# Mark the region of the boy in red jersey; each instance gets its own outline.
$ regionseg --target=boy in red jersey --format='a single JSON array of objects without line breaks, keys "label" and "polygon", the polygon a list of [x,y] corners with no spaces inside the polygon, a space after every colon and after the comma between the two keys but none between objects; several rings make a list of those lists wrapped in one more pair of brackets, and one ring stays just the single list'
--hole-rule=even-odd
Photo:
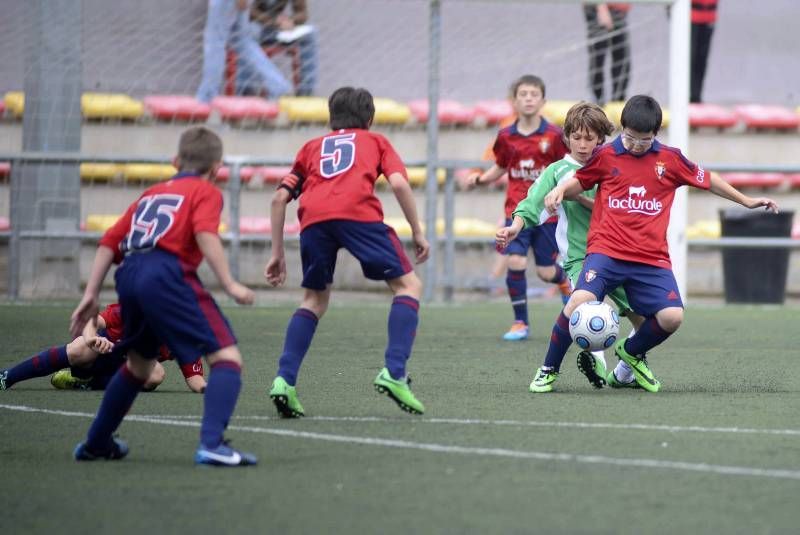
[{"label": "boy in red jersey", "polygon": [[83,298],[72,316],[71,331],[75,336],[98,313],[98,291],[113,261],[122,262],[114,275],[121,309],[128,361],[112,378],[86,440],[77,446],[74,453],[76,460],[121,459],[128,453],[127,445],[112,435],[133,403],[143,383],[152,371],[159,346],[164,343],[183,365],[198,353],[206,355],[211,368],[204,396],[204,411],[195,463],[222,466],[254,465],[258,462],[255,456],[235,450],[224,441],[223,435],[236,404],[241,386],[242,358],[228,322],[197,276],[196,269],[204,257],[227,294],[240,304],[251,304],[254,299],[253,291],[232,279],[218,232],[223,202],[222,194],[212,183],[222,159],[222,143],[218,136],[205,127],[192,127],[182,134],[174,164],[180,172],[169,180],[150,187],[102,237]]},{"label": "boy in red jersey", "polygon": [[[505,205],[506,226],[511,225],[512,212],[526,196],[529,188],[548,165],[563,158],[568,152],[561,129],[547,122],[540,114],[545,102],[545,84],[538,76],[524,75],[514,82],[511,88],[512,102],[518,118],[513,124],[500,130],[494,145],[495,164],[483,173],[474,173],[467,182],[471,187],[495,181],[508,172],[508,184]],[[515,319],[509,331],[503,335],[503,340],[516,341],[526,339],[529,334],[526,270],[528,250],[533,249],[537,274],[541,280],[558,284],[564,297],[568,296],[571,289],[567,275],[557,263],[558,249],[555,238],[556,216],[544,224],[524,230],[507,246],[504,252],[508,257],[508,268],[506,281]]]},{"label": "boy in red jersey", "polygon": [[576,171],[574,177],[560,183],[544,198],[548,210],[555,211],[565,196],[570,197],[598,185],[587,241],[587,254],[574,291],[554,326],[545,360],[530,386],[531,392],[549,392],[558,375],[559,366],[572,341],[568,332],[569,319],[575,309],[584,302],[603,299],[607,293],[620,286],[624,287],[633,310],[646,319],[633,337],[619,340],[615,347],[616,355],[633,369],[635,381],[648,392],[658,392],[660,384],[651,371],[644,355],[665,340],[678,329],[683,319],[683,304],[671,267],[667,241],[667,230],[674,193],[679,186],[688,185],[703,189],[752,209],[760,206],[777,213],[778,207],[774,200],[765,197],[753,198],[742,194],[715,173],[708,173],[701,167],[685,158],[679,150],[659,143],[655,138],[660,128],[662,117],[661,106],[651,97],[637,94],[628,101],[621,112],[622,134],[612,142],[598,149],[584,167]]},{"label": "boy in red jersey", "polygon": [[364,274],[368,279],[386,281],[394,296],[388,320],[389,339],[385,354],[385,366],[374,381],[375,389],[390,396],[403,410],[422,415],[424,407],[410,390],[406,369],[417,328],[419,303],[422,286],[412,267],[394,230],[383,223],[382,205],[374,193],[375,182],[382,173],[387,179],[411,228],[417,263],[424,262],[429,255],[429,245],[422,232],[404,164],[389,142],[381,135],[369,131],[375,111],[372,95],[367,90],[344,87],[333,92],[329,99],[331,133],[307,142],[298,153],[291,173],[284,178],[273,198],[271,208],[272,236],[272,255],[265,267],[265,277],[272,286],[283,284],[286,274],[282,229],[284,225],[286,204],[299,197],[300,245],[302,258],[304,297],[288,326],[278,372],[269,393],[280,415],[289,418],[304,416],[304,410],[298,399],[295,386],[299,368],[312,340],[318,321],[327,310],[338,250],[345,247],[360,263]]}]

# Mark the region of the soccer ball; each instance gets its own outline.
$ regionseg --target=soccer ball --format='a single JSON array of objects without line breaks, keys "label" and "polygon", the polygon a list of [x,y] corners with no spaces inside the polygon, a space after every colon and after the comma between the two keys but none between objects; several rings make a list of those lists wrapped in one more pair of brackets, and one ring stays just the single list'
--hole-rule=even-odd
[{"label": "soccer ball", "polygon": [[619,317],[616,311],[606,303],[598,301],[591,301],[579,305],[572,314],[569,321],[569,331],[573,340],[581,349],[591,351],[604,350],[614,345],[617,340],[619,332]]}]

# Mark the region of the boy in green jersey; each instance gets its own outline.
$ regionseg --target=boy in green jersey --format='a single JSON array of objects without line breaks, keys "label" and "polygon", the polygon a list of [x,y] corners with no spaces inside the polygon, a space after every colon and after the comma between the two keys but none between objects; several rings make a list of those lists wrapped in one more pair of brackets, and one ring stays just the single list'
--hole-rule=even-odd
[{"label": "boy in green jersey", "polygon": [[[570,153],[562,159],[548,166],[529,190],[526,198],[519,203],[513,213],[513,220],[510,226],[499,229],[496,235],[497,246],[504,247],[524,228],[536,226],[551,217],[544,204],[544,198],[558,183],[573,176],[576,170],[583,166],[591,156],[594,149],[604,142],[606,136],[612,134],[613,126],[601,108],[595,104],[581,102],[572,107],[567,114],[564,126],[564,133]],[[563,267],[574,284],[581,271],[587,245],[587,235],[596,188],[579,194],[575,199],[563,202],[558,209],[558,222],[556,230],[556,240],[564,263]],[[600,388],[607,383],[614,387],[636,386],[632,370],[624,361],[620,361],[616,369],[607,374],[603,352],[581,351],[578,356],[578,367],[595,387]],[[619,308],[621,315],[626,315],[636,328],[644,319],[631,311],[623,287],[619,288],[608,295]],[[550,384],[536,392],[553,390]]]}]

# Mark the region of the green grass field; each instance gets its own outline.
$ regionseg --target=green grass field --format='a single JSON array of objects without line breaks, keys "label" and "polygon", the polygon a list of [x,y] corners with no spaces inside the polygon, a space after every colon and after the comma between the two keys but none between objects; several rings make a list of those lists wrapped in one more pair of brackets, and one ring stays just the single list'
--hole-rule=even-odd
[{"label": "green grass field", "polygon": [[[142,532],[339,533],[800,533],[800,374],[798,345],[800,310],[796,307],[691,307],[680,332],[651,354],[650,363],[663,385],[660,394],[592,388],[575,367],[573,350],[566,358],[556,394],[530,395],[528,385],[542,359],[557,305],[533,303],[534,337],[523,343],[503,343],[499,337],[510,321],[506,303],[424,308],[410,369],[414,391],[429,409],[424,417],[409,416],[373,391],[371,382],[382,365],[388,304],[334,306],[320,324],[297,387],[309,417],[293,421],[278,420],[266,393],[275,371],[284,331],[293,306],[228,310],[246,361],[242,396],[228,434],[238,446],[260,456],[260,466],[250,469],[195,468],[192,463],[203,399],[184,390],[177,366],[167,362],[168,379],[156,393],[141,394],[119,433],[130,443],[131,453],[124,461],[78,464],[71,459],[72,449],[84,436],[103,393],[54,391],[46,378],[19,384],[0,394],[0,526],[8,533]],[[0,306],[0,367],[5,367],[49,345],[65,342],[69,307]]]}]

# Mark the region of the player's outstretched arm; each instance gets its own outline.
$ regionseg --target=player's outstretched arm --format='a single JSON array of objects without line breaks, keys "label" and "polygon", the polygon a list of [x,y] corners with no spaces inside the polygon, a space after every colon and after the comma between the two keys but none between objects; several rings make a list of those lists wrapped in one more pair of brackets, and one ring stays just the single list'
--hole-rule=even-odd
[{"label": "player's outstretched arm", "polygon": [[427,260],[430,252],[430,246],[422,230],[419,220],[414,197],[410,186],[404,176],[399,173],[391,173],[388,178],[389,183],[405,217],[411,228],[415,249],[416,262],[419,264]]},{"label": "player's outstretched arm", "polygon": [[274,195],[271,204],[271,213],[270,211],[272,240],[271,249],[271,255],[264,269],[264,276],[269,284],[275,287],[283,284],[286,279],[286,269],[283,230],[285,222],[286,207],[292,198],[290,192],[284,188],[279,188]]},{"label": "player's outstretched arm", "polygon": [[106,337],[100,336],[98,335],[97,331],[106,327],[106,323],[102,316],[98,314],[94,319],[88,321],[82,332],[82,335],[87,346],[95,352],[101,354],[105,354],[111,352],[114,347],[114,343]]},{"label": "player's outstretched arm", "polygon": [[522,217],[518,216],[514,216],[512,223],[510,226],[500,228],[496,233],[496,245],[502,249],[506,248],[510,242],[517,238],[519,233],[524,227],[524,221]]},{"label": "player's outstretched arm", "polygon": [[102,245],[98,247],[91,272],[81,301],[71,315],[70,328],[70,332],[73,337],[81,335],[87,323],[98,315],[99,311],[99,295],[100,289],[114,258],[114,251],[108,247]]},{"label": "player's outstretched arm", "polygon": [[576,178],[570,178],[561,182],[546,195],[544,200],[545,206],[550,213],[556,213],[561,203],[565,197],[572,198],[576,195],[580,194],[582,190],[580,183]]},{"label": "player's outstretched arm", "polygon": [[216,233],[210,232],[199,232],[195,236],[198,245],[209,265],[227,294],[235,300],[238,304],[247,305],[252,304],[254,300],[254,292],[245,286],[234,280],[231,274],[220,238]]},{"label": "player's outstretched arm", "polygon": [[467,182],[467,188],[472,189],[477,186],[487,184],[496,181],[506,173],[506,169],[501,167],[494,163],[491,167],[482,173],[476,172],[469,176]]},{"label": "player's outstretched arm", "polygon": [[778,214],[779,208],[777,202],[767,197],[749,197],[738,190],[726,181],[716,172],[711,172],[710,191],[719,196],[737,203],[750,209],[761,207],[765,207],[765,210]]}]

